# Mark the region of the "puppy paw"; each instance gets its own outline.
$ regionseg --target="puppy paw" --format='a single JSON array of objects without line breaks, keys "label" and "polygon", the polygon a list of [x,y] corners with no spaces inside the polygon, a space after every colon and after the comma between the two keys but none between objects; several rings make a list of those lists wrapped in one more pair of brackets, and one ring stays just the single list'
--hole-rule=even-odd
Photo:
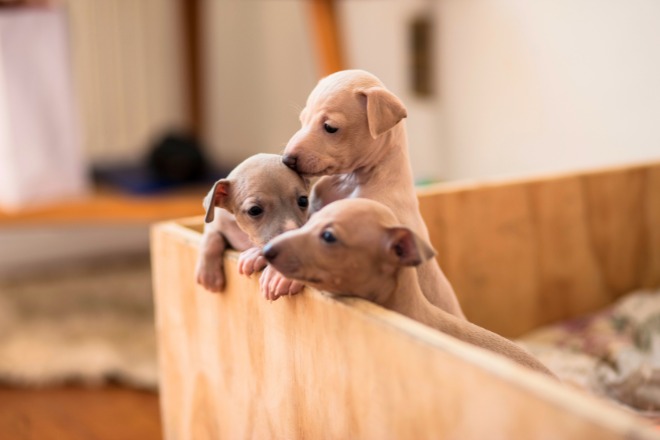
[{"label": "puppy paw", "polygon": [[261,247],[252,247],[241,253],[239,257],[238,264],[238,272],[243,275],[249,276],[256,272],[260,271],[266,266],[267,262],[265,258],[261,255]]},{"label": "puppy paw", "polygon": [[297,281],[286,278],[270,266],[267,266],[260,278],[260,290],[263,296],[268,300],[273,301],[284,295],[293,295],[299,293],[304,288],[303,284]]},{"label": "puppy paw", "polygon": [[212,259],[206,259],[201,257],[197,265],[195,274],[197,283],[204,287],[207,290],[213,292],[221,292],[225,286],[225,281],[223,264],[223,260],[214,258]]}]

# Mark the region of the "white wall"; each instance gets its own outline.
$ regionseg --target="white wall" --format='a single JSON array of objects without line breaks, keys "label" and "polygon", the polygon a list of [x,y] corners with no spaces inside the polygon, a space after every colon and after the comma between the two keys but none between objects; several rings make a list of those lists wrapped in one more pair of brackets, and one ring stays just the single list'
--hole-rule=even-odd
[{"label": "white wall", "polygon": [[[220,163],[233,165],[249,155],[262,151],[280,152],[290,137],[299,127],[298,114],[319,77],[308,4],[298,0],[263,0],[246,2],[238,0],[206,0],[202,7],[207,32],[205,54],[207,61],[204,86],[207,91],[206,111],[210,118],[204,140],[212,147],[214,159]],[[437,101],[416,99],[409,90],[407,72],[408,54],[407,25],[412,16],[430,3],[423,1],[375,0],[338,2],[338,11],[346,58],[347,68],[363,68],[379,76],[389,88],[399,95],[407,106],[413,168],[417,177],[432,177],[437,175],[441,151],[438,147],[439,130]]]},{"label": "white wall", "polygon": [[436,3],[426,0],[363,0],[338,2],[341,30],[347,57],[347,68],[360,68],[371,72],[380,78],[388,88],[401,98],[408,110],[407,126],[411,162],[416,179],[432,179],[443,175],[446,159],[441,145],[442,131],[442,110],[437,94],[429,98],[419,98],[413,93],[410,83],[410,59],[409,26],[413,19],[421,14],[436,15],[438,9]]},{"label": "white wall", "polygon": [[447,157],[446,177],[455,178],[509,174],[528,174],[620,163],[660,157],[660,2],[649,0],[534,0],[484,0],[478,1],[442,0],[438,9],[440,53],[439,81],[441,88],[444,128],[442,142]]},{"label": "white wall", "polygon": [[260,152],[280,153],[289,138],[299,128],[298,114],[304,106],[307,95],[316,83],[317,79],[307,22],[306,3],[295,0],[251,0],[204,0],[201,7],[206,34],[203,54],[205,61],[203,87],[207,94],[205,101],[207,119],[204,139],[212,153],[213,159],[225,167],[232,167],[248,156]]},{"label": "white wall", "polygon": [[[535,0],[364,0],[338,2],[348,68],[365,68],[380,77],[406,104],[410,113],[407,120],[413,169],[417,178],[463,178],[531,174],[629,162],[660,157],[660,2],[653,0]],[[306,3],[295,0],[268,1],[205,0],[203,7],[210,44],[207,48],[207,114],[212,116],[206,136],[216,159],[229,166],[258,151],[278,152],[298,126],[297,114],[318,78]],[[409,69],[408,25],[416,14],[428,14],[436,23],[436,84],[438,93],[431,99],[420,99],[411,92],[408,79]]]},{"label": "white wall", "polygon": [[158,0],[67,0],[66,5],[69,15],[74,77],[83,130],[84,149],[88,159],[96,164],[110,163],[141,162],[151,147],[154,140],[168,130],[186,128],[190,125],[188,103],[186,97],[186,70],[181,66],[184,60],[180,14],[178,2]]}]

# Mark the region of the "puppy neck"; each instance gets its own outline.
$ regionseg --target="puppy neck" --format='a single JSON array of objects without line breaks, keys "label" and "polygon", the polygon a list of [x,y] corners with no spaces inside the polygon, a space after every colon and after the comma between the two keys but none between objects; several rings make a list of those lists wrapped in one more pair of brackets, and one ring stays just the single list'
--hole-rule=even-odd
[{"label": "puppy neck", "polygon": [[404,268],[399,271],[395,288],[382,305],[387,308],[405,315],[439,331],[463,341],[505,356],[518,363],[554,378],[554,374],[544,365],[523,349],[505,338],[448,313],[430,303],[423,294],[419,285],[414,268]]},{"label": "puppy neck", "polygon": [[412,267],[405,267],[400,269],[397,275],[394,289],[389,295],[381,304],[388,309],[393,310],[429,325],[427,308],[433,307],[423,294],[419,285],[416,269]]},{"label": "puppy neck", "polygon": [[[361,185],[375,186],[386,185],[390,182],[399,186],[404,182],[412,181],[412,170],[409,157],[404,120],[394,127],[374,140],[368,154],[364,155],[356,165],[352,174],[357,182]],[[373,185],[377,181],[380,185]]]},{"label": "puppy neck", "polygon": [[423,293],[419,284],[416,272],[416,268],[411,267],[401,268],[397,277],[396,287],[387,299],[382,305],[387,308],[402,314],[431,327],[452,335],[456,333],[457,319],[431,303]]}]

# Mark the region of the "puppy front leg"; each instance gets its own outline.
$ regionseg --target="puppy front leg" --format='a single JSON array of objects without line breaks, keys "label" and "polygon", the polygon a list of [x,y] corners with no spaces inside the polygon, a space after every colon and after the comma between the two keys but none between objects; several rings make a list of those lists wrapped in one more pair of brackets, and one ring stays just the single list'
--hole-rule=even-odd
[{"label": "puppy front leg", "polygon": [[201,243],[196,268],[196,281],[206,289],[212,292],[219,292],[223,290],[225,286],[224,267],[224,252],[227,246],[225,239],[219,230],[209,229],[204,232]]},{"label": "puppy front leg", "polygon": [[304,287],[304,285],[298,281],[292,280],[285,277],[271,266],[269,265],[264,270],[260,278],[260,290],[263,296],[268,300],[273,301],[284,295],[293,295],[299,293]]},{"label": "puppy front leg", "polygon": [[324,176],[320,178],[312,188],[310,198],[310,206],[309,215],[318,211],[328,204],[338,200],[350,197],[355,187],[354,183],[347,180],[347,177],[343,175],[334,175],[330,176]]},{"label": "puppy front leg", "polygon": [[249,276],[256,272],[261,271],[267,264],[266,260],[263,256],[261,247],[255,246],[246,250],[240,254],[238,262],[238,272],[243,275]]}]

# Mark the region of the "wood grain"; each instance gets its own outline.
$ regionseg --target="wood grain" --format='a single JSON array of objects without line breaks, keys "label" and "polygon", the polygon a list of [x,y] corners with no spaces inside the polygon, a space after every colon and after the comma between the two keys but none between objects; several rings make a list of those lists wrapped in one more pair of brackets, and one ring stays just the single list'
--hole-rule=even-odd
[{"label": "wood grain", "polygon": [[420,208],[429,228],[433,244],[438,251],[438,261],[452,284],[467,316],[471,321],[508,337],[515,337],[540,325],[590,312],[606,305],[633,289],[660,285],[660,162],[596,171],[499,183],[439,186],[419,191]]},{"label": "wood grain", "polygon": [[50,439],[83,440],[91,439],[100,440],[157,440],[162,438],[157,394],[142,392],[115,387],[96,388],[62,387],[40,389],[0,388],[0,438],[9,440]]},{"label": "wood grain", "polygon": [[[229,255],[226,262],[227,288],[222,294],[211,294],[195,284],[193,274],[201,233],[193,218],[180,223],[163,223],[151,229],[165,438],[169,440],[217,438],[406,438],[491,439],[534,438],[599,439],[660,438],[659,434],[639,419],[498,356],[463,343],[402,316],[357,299],[334,299],[310,288],[300,295],[270,303],[259,297],[257,281],[236,274],[236,254]],[[628,204],[643,221],[619,219],[622,214],[607,210],[598,174],[444,191],[420,196],[441,261],[465,304],[469,315],[513,333],[544,322],[548,317],[574,313],[612,299],[636,282],[656,280],[658,256],[646,238],[657,241],[657,206],[650,194],[657,191],[657,171],[630,169],[631,177],[621,179],[627,189],[643,193]],[[651,258],[641,269],[605,276],[603,265],[616,269],[618,251],[630,258],[643,249]],[[643,232],[620,231],[633,225],[645,225]],[[606,234],[624,232],[625,238],[612,238]],[[603,226],[599,216],[608,216]]]}]

